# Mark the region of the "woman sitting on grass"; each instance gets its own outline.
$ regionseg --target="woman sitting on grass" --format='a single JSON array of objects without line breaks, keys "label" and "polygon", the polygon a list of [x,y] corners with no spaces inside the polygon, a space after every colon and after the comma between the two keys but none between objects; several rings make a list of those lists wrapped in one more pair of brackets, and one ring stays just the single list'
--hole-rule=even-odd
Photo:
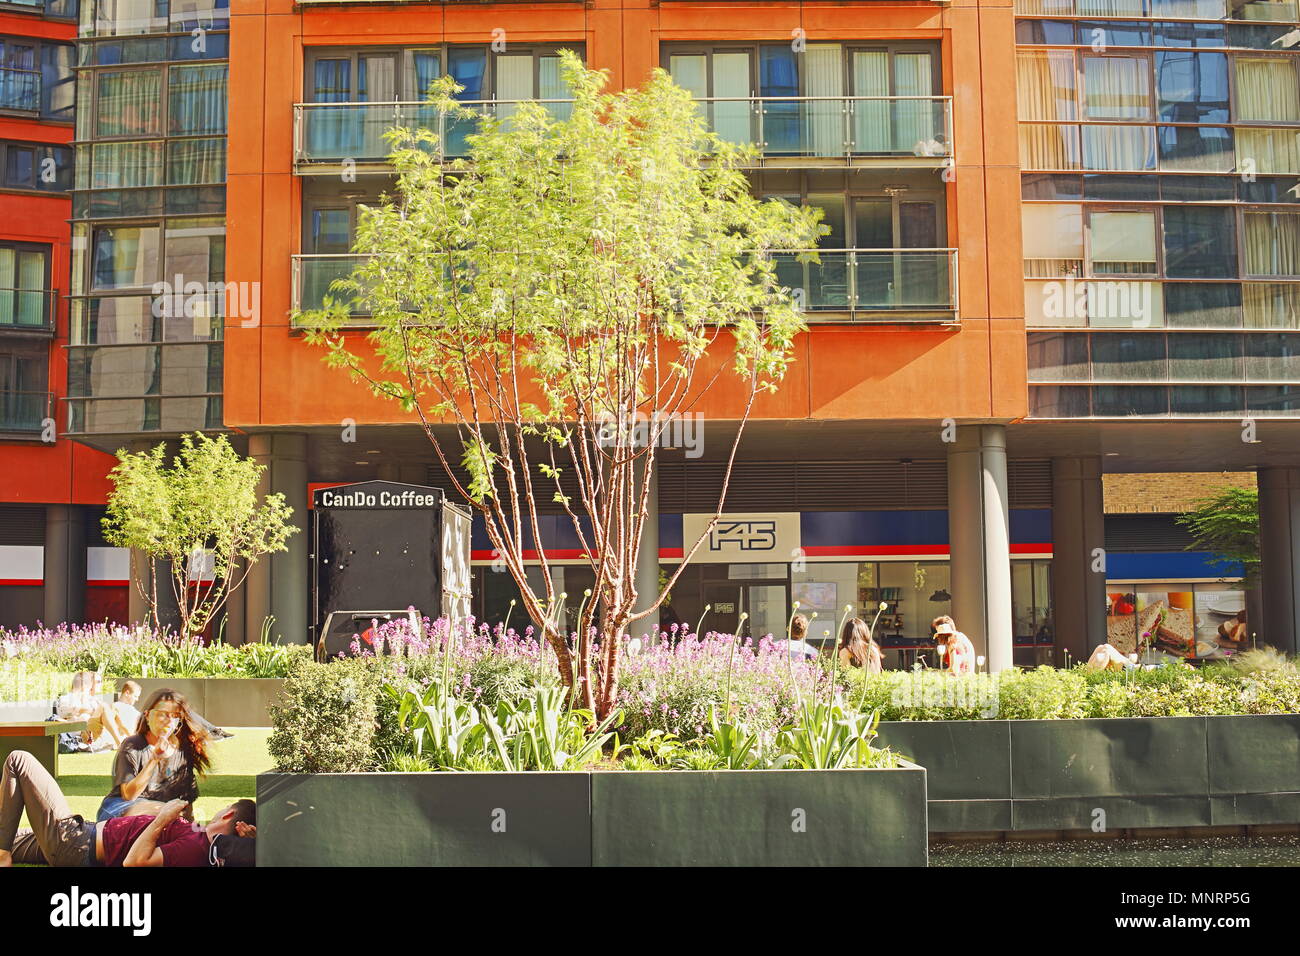
[{"label": "woman sitting on grass", "polygon": [[151,696],[141,715],[135,734],[122,741],[114,765],[114,786],[98,808],[97,821],[104,821],[128,814],[133,805],[141,801],[166,802],[179,799],[192,803],[198,796],[197,776],[206,774],[210,766],[207,735],[197,722],[183,694],[169,689],[160,689]]}]

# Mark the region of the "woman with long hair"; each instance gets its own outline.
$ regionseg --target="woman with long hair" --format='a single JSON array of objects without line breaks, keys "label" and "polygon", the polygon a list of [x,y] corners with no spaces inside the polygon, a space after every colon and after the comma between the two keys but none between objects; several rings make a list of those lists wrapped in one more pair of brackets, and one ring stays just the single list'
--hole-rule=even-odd
[{"label": "woman with long hair", "polygon": [[846,624],[838,648],[840,662],[846,667],[863,667],[869,673],[880,673],[883,669],[882,656],[879,646],[875,643],[868,625],[861,618],[854,618]]},{"label": "woman with long hair", "polygon": [[114,786],[99,808],[97,820],[102,821],[129,814],[134,806],[143,801],[165,802],[182,798],[192,803],[198,796],[197,777],[209,771],[208,736],[197,721],[183,694],[164,687],[151,695],[142,711],[134,734],[122,741],[114,766]]}]

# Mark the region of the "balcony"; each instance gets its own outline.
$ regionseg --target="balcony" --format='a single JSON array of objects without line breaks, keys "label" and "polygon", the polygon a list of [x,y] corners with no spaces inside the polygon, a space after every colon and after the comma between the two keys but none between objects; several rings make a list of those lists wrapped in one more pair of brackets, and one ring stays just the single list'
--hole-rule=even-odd
[{"label": "balcony", "polygon": [[[796,251],[775,254],[777,276],[781,284],[792,289],[809,322],[844,322],[890,324],[955,324],[957,320],[957,251],[953,249],[849,249],[841,250],[818,250],[820,262],[801,262]],[[292,307],[295,311],[321,308],[334,280],[348,277],[363,257],[354,255],[296,255],[292,261]]]},{"label": "balcony", "polygon": [[[951,97],[759,97],[698,99],[698,103],[710,128],[727,141],[758,146],[761,166],[941,168],[952,160]],[[385,171],[391,149],[382,134],[398,125],[436,131],[445,157],[465,156],[466,138],[476,127],[474,119],[452,118],[423,102],[389,103],[315,103],[294,105],[294,161],[298,173],[332,172],[344,162]],[[462,104],[486,115],[507,118],[521,101],[475,101]],[[541,100],[559,117],[565,116],[571,100]]]},{"label": "balcony", "polygon": [[0,288],[0,333],[11,331],[39,333],[49,335],[54,332],[57,292],[53,290],[37,290]]},{"label": "balcony", "polygon": [[16,110],[30,112],[40,112],[41,74],[39,70],[30,70],[5,67],[0,69],[0,110]]},{"label": "balcony", "polygon": [[0,390],[0,432],[5,434],[38,435],[44,430],[46,420],[52,418],[53,395],[49,392],[35,391]]},{"label": "balcony", "polygon": [[[399,127],[431,130],[437,134],[442,155],[451,158],[467,155],[467,136],[476,131],[477,123],[473,118],[452,117],[424,102],[390,102],[386,103],[328,103],[294,104],[294,165],[300,173],[316,171],[331,172],[345,162],[353,163],[357,168],[374,167],[386,172],[392,148],[383,136],[388,130]],[[463,101],[461,105],[482,114],[506,119],[525,101]],[[573,100],[567,100],[534,100],[543,104],[559,119],[567,116]]]},{"label": "balcony", "polygon": [[705,98],[698,101],[710,128],[723,139],[738,144],[755,144],[761,152],[760,165],[840,165],[889,167],[943,167],[952,157],[951,97],[755,97],[747,98]]}]

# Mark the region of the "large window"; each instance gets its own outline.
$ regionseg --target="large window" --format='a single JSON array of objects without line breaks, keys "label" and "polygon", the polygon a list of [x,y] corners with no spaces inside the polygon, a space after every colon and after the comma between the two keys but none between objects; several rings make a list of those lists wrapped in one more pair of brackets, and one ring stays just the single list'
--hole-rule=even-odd
[{"label": "large window", "polygon": [[1297,74],[1295,57],[1248,57],[1239,55],[1234,58],[1236,86],[1237,120],[1241,122],[1280,123],[1300,123],[1300,78]]},{"label": "large window", "polygon": [[22,37],[0,37],[0,109],[37,113],[42,119],[69,121],[73,119],[75,97],[74,48],[72,44]]},{"label": "large window", "polygon": [[104,71],[97,74],[95,109],[97,138],[161,135],[163,110],[162,85],[163,69],[157,68],[123,71]]},{"label": "large window", "polygon": [[48,192],[65,192],[73,187],[73,153],[71,148],[47,144],[0,141],[0,186],[7,189],[24,189]]},{"label": "large window", "polygon": [[0,242],[0,328],[42,328],[52,324],[50,289],[50,247],[22,243]]}]

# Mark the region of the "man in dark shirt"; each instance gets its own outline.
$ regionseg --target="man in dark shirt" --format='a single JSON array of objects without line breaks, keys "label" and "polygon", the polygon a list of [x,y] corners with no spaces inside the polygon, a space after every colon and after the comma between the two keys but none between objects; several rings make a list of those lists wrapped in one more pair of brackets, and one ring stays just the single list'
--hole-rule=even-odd
[{"label": "man in dark shirt", "polygon": [[[72,813],[54,778],[29,753],[15,750],[6,758],[0,780],[0,867],[18,863],[47,863],[58,866],[206,866],[213,862],[211,848],[218,836],[254,837],[256,807],[252,800],[240,800],[216,814],[206,827],[180,819],[189,802],[177,798],[162,806],[155,815],[128,816],[97,823],[85,822],[81,816]],[[25,809],[33,829],[18,831],[18,823]]]}]

